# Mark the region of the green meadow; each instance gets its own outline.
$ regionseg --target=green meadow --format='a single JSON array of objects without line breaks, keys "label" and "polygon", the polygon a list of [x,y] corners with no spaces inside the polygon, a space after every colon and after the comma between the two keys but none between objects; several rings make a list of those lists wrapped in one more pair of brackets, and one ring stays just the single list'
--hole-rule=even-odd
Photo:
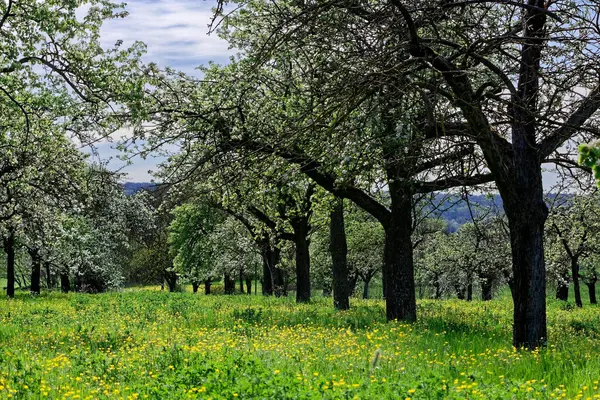
[{"label": "green meadow", "polygon": [[596,305],[577,309],[561,302],[549,301],[549,344],[547,348],[532,352],[517,350],[511,346],[512,303],[506,296],[490,302],[447,300],[423,300],[418,303],[419,320],[416,324],[386,323],[382,300],[352,300],[352,310],[343,312],[334,311],[329,299],[320,297],[305,305],[296,305],[291,298],[265,298],[261,296],[207,296],[188,293],[169,293],[144,289],[131,290],[95,295],[46,293],[36,297],[24,294],[0,303],[0,398],[33,399],[115,399],[184,399],[188,398],[219,399],[267,398],[274,399],[382,399],[507,399],[600,398],[600,310]]}]

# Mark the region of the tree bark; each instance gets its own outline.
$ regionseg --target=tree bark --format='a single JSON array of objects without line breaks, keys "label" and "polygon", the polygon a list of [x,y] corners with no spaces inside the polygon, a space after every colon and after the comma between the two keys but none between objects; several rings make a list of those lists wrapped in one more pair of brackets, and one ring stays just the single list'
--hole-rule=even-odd
[{"label": "tree bark", "polygon": [[365,299],[369,299],[369,285],[372,278],[372,275],[368,274],[363,281],[363,291],[362,298]]},{"label": "tree bark", "polygon": [[437,274],[434,278],[434,299],[440,299],[442,294],[441,291],[440,277]]},{"label": "tree bark", "polygon": [[568,299],[569,285],[563,281],[561,280],[557,283],[556,294],[556,300],[567,301]]},{"label": "tree bark", "polygon": [[175,272],[171,271],[169,272],[165,272],[165,279],[170,293],[171,292],[175,292],[177,289],[177,275]]},{"label": "tree bark", "polygon": [[204,281],[204,289],[205,295],[209,295],[211,294],[211,290],[212,280],[210,279],[208,279]]},{"label": "tree bark", "polygon": [[416,321],[416,302],[412,243],[411,239],[412,229],[412,192],[403,187],[394,179],[389,179],[390,183],[391,211],[390,219],[384,227],[385,233],[384,266],[383,271],[385,288],[384,292],[386,303],[386,316],[388,320],[398,320],[410,322]]},{"label": "tree bark", "polygon": [[193,293],[196,294],[197,294],[200,284],[199,282],[195,281],[193,282],[192,283]]},{"label": "tree bark", "polygon": [[263,295],[274,295],[277,297],[281,297],[284,293],[284,286],[283,271],[279,268],[277,266],[280,260],[280,251],[279,247],[275,245],[271,245],[268,238],[262,241],[263,273],[263,287],[262,289]]},{"label": "tree bark", "polygon": [[62,292],[64,293],[68,293],[70,290],[70,280],[69,275],[68,273],[63,271],[63,272],[60,273],[61,289]]},{"label": "tree bark", "polygon": [[[532,170],[519,169],[524,183],[518,192],[519,196],[503,196],[504,206],[509,222],[513,268],[513,286],[512,290],[514,307],[513,345],[518,348],[534,349],[546,344],[547,338],[546,313],[546,274],[543,243],[544,227],[548,212],[543,200],[541,176],[541,170],[538,163],[537,171],[532,166]],[[507,190],[499,184],[501,194]],[[519,199],[511,202],[511,198]]]},{"label": "tree bark", "polygon": [[269,265],[270,251],[269,245],[267,243],[266,247],[267,248],[263,247],[262,254],[263,267],[262,290],[262,294],[265,296],[269,296],[274,294],[273,287],[273,279],[271,275],[271,270]]},{"label": "tree bark", "polygon": [[473,289],[473,285],[470,281],[467,285],[467,294],[466,301],[472,301]]},{"label": "tree bark", "polygon": [[583,304],[582,302],[580,285],[579,276],[579,268],[578,257],[571,258],[571,269],[574,288],[574,293],[576,306],[581,308]]},{"label": "tree bark", "polygon": [[242,269],[240,269],[239,274],[239,281],[240,293],[243,294],[245,293],[244,288],[244,274]]},{"label": "tree bark", "polygon": [[454,286],[458,300],[465,300],[465,291],[461,284],[459,283],[455,283]]},{"label": "tree bark", "polygon": [[51,289],[54,285],[53,284],[51,272],[51,268],[50,270],[51,265],[49,261],[46,261],[44,264],[45,271],[46,275],[46,281],[47,289]]},{"label": "tree bark", "polygon": [[591,281],[587,283],[586,284],[586,285],[588,288],[590,303],[591,304],[597,304],[596,293],[596,288],[595,290],[596,285],[596,281]]},{"label": "tree bark", "polygon": [[485,280],[485,282],[481,284],[482,296],[482,300],[484,301],[488,301],[492,300],[493,295],[492,288],[493,286],[491,281],[489,280]]},{"label": "tree bark", "polygon": [[330,214],[330,251],[332,259],[333,268],[333,289],[334,307],[339,310],[348,310],[350,307],[349,299],[350,291],[348,276],[347,253],[347,245],[344,221],[344,214],[343,199],[337,198],[333,209]]},{"label": "tree bark", "polygon": [[41,259],[37,250],[30,251],[32,262],[32,268],[31,277],[30,292],[33,294],[40,294],[41,280]]},{"label": "tree bark", "polygon": [[356,291],[356,287],[359,279],[359,275],[356,273],[349,274],[348,282],[349,284],[349,294],[350,296],[354,295]]},{"label": "tree bark", "polygon": [[14,249],[15,242],[14,237],[14,233],[10,232],[8,237],[4,239],[4,250],[7,256],[7,286],[6,293],[9,298],[14,298],[15,292],[15,247]]},{"label": "tree bark", "polygon": [[310,229],[307,217],[294,217],[289,220],[294,232],[295,253],[296,275],[296,302],[299,303],[309,302],[311,298],[310,265],[310,258],[309,247],[310,241],[307,237]]},{"label": "tree bark", "polygon": [[228,274],[224,274],[224,293],[230,295],[234,294],[235,292],[235,280],[231,278],[232,277]]},{"label": "tree bark", "polygon": [[246,285],[246,293],[249,295],[253,294],[252,293],[252,278],[248,276],[247,275],[245,279]]}]

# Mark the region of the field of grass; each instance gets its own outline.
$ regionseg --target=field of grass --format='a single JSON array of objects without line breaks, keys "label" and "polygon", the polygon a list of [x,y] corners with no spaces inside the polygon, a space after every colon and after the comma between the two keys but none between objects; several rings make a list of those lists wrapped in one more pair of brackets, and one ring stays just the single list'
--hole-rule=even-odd
[{"label": "field of grass", "polygon": [[489,302],[423,301],[419,303],[420,320],[417,324],[385,323],[383,302],[354,300],[350,312],[333,312],[329,299],[319,298],[309,305],[296,305],[292,299],[276,299],[257,296],[210,296],[140,290],[92,295],[51,293],[34,298],[22,293],[13,301],[0,300],[0,398],[36,399],[41,398],[80,399],[86,398],[161,399],[197,398],[232,399],[252,398],[293,399],[337,398],[342,399],[462,399],[467,398],[502,399],[600,398],[600,308],[588,306],[581,310],[573,310],[553,301],[549,304],[550,346],[546,349],[534,352],[518,351],[510,346],[511,306],[507,299]]}]

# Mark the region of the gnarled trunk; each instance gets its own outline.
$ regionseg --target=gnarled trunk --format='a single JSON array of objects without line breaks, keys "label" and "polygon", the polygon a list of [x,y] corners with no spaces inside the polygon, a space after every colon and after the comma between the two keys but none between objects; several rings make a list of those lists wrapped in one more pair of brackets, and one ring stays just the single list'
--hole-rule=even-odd
[{"label": "gnarled trunk", "polygon": [[373,275],[369,274],[367,275],[366,275],[364,280],[363,281],[363,289],[362,298],[365,299],[369,299],[369,287],[372,276]]},{"label": "gnarled trunk", "polygon": [[14,244],[15,246],[14,234],[11,232],[8,237],[4,239],[4,250],[7,256],[6,260],[7,264],[7,284],[6,293],[9,298],[13,298],[15,294],[15,251]]},{"label": "gnarled trunk", "polygon": [[[546,313],[546,274],[543,243],[544,227],[548,212],[543,200],[541,178],[541,172],[538,164],[537,171],[526,171],[518,170],[524,175],[529,175],[530,183],[521,189],[518,196],[503,196],[504,206],[509,222],[513,268],[513,282],[512,291],[514,307],[513,345],[518,348],[524,347],[530,349],[545,345],[547,338]],[[499,185],[501,195],[503,186]]]},{"label": "gnarled trunk", "polygon": [[556,300],[567,301],[568,299],[569,285],[562,280],[561,281],[557,282],[556,293]]},{"label": "gnarled trunk", "polygon": [[46,275],[46,281],[47,289],[49,289],[53,287],[54,286],[52,278],[51,271],[50,266],[51,268],[51,263],[48,261],[47,260],[44,264],[45,271]]},{"label": "gnarled trunk", "polygon": [[195,281],[193,282],[192,283],[193,293],[196,294],[197,294],[200,284],[199,282]]},{"label": "gnarled trunk", "polygon": [[235,293],[235,279],[231,278],[230,274],[225,273],[224,276],[224,293],[230,295]]},{"label": "gnarled trunk", "polygon": [[467,289],[466,290],[467,294],[466,301],[472,301],[473,289],[473,285],[470,281],[467,285]]},{"label": "gnarled trunk", "polygon": [[266,296],[273,295],[274,292],[273,287],[273,280],[271,274],[271,270],[269,264],[270,253],[270,249],[264,247],[261,255],[263,263],[263,273],[262,282],[262,294]]},{"label": "gnarled trunk", "polygon": [[435,276],[434,281],[434,299],[440,299],[442,294],[441,289],[440,278],[437,276]]},{"label": "gnarled trunk", "polygon": [[32,263],[31,280],[30,289],[31,294],[40,294],[41,280],[41,259],[38,251],[34,250],[30,252]]},{"label": "gnarled trunk", "polygon": [[386,316],[388,320],[398,320],[411,322],[416,321],[416,302],[412,243],[411,239],[412,227],[412,193],[404,188],[400,187],[395,180],[390,179],[391,212],[390,219],[384,227],[385,231],[384,267],[383,271],[385,288],[384,292],[386,303]]},{"label": "gnarled trunk", "polygon": [[70,290],[70,280],[68,272],[64,271],[60,273],[61,291],[64,293],[68,293]]},{"label": "gnarled trunk", "polygon": [[573,286],[575,301],[577,307],[582,307],[582,302],[580,285],[579,276],[579,268],[578,257],[573,257],[571,260],[571,269],[574,288]]},{"label": "gnarled trunk", "polygon": [[239,274],[239,283],[240,293],[243,294],[244,294],[244,274],[242,269],[240,269]]},{"label": "gnarled trunk", "polygon": [[334,308],[341,310],[346,310],[350,308],[349,300],[350,290],[348,276],[347,253],[347,244],[344,223],[344,216],[343,199],[338,198],[334,207],[330,214],[330,251],[332,259],[333,268],[333,286]]},{"label": "gnarled trunk", "polygon": [[481,286],[482,294],[482,300],[484,301],[488,301],[492,300],[492,296],[493,294],[492,290],[493,286],[491,280],[487,279],[486,280],[482,282]]},{"label": "gnarled trunk", "polygon": [[166,271],[164,277],[168,287],[170,293],[171,292],[175,292],[177,289],[177,275],[175,272],[171,271]]},{"label": "gnarled trunk", "polygon": [[252,278],[248,276],[247,275],[245,279],[246,285],[246,293],[249,295],[253,294],[252,293]]},{"label": "gnarled trunk", "polygon": [[212,280],[210,279],[206,279],[204,282],[205,295],[209,295],[211,294],[211,290]]},{"label": "gnarled trunk", "polygon": [[465,291],[463,287],[460,283],[455,283],[454,286],[457,297],[460,300],[465,300]]},{"label": "gnarled trunk", "polygon": [[309,230],[308,217],[298,217],[296,218],[291,218],[290,223],[294,232],[295,253],[296,275],[296,302],[301,303],[310,301],[311,295],[310,270],[310,259],[309,246],[310,242],[308,238]]},{"label": "gnarled trunk", "polygon": [[592,280],[594,281],[587,282],[586,285],[588,288],[590,303],[591,304],[597,304],[596,293],[596,288],[595,290],[596,284],[596,280]]}]

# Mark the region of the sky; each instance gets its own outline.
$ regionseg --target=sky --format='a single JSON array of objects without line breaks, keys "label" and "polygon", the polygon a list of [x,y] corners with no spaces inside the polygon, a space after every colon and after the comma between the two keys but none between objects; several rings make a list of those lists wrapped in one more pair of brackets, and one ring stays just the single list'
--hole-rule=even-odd
[{"label": "sky", "polygon": [[[101,42],[106,47],[111,47],[119,40],[123,40],[123,45],[127,46],[142,40],[147,46],[147,54],[143,59],[148,62],[154,62],[163,67],[168,66],[192,75],[198,75],[197,67],[212,61],[224,65],[235,52],[228,49],[228,44],[214,34],[208,35],[208,28],[212,15],[211,8],[216,2],[212,0],[132,0],[125,6],[130,15],[126,18],[106,21],[101,30]],[[151,157],[145,160],[135,158],[132,165],[127,166],[116,157],[121,153],[114,149],[115,143],[102,142],[96,146],[101,159],[108,161],[108,167],[127,174],[125,181],[150,181],[151,177],[148,171],[154,169],[159,160]],[[116,137],[122,136],[117,132]]]}]

